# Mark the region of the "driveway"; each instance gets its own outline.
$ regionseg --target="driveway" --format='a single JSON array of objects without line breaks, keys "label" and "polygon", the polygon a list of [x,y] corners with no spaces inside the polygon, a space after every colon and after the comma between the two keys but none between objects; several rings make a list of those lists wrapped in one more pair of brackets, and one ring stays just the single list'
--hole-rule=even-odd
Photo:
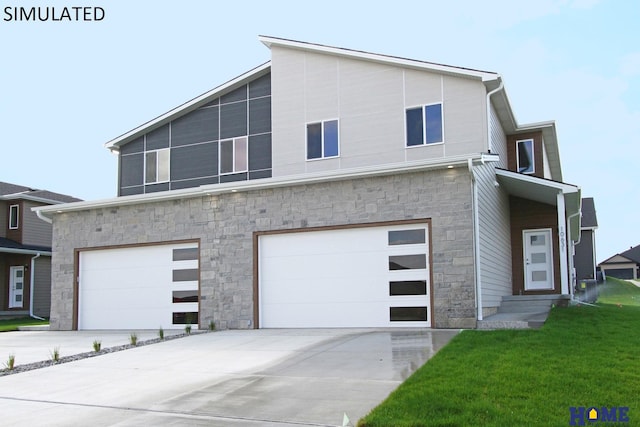
[{"label": "driveway", "polygon": [[[342,426],[344,414],[355,424],[459,331],[455,330],[300,329],[294,330],[267,329],[205,333],[26,372],[0,377],[0,411],[3,425],[94,426],[146,426],[150,425],[197,426]],[[12,333],[0,334],[0,362],[5,360],[6,345]],[[18,362],[20,348],[11,348]],[[61,353],[66,344],[58,339]],[[67,333],[71,339],[83,333]]]}]

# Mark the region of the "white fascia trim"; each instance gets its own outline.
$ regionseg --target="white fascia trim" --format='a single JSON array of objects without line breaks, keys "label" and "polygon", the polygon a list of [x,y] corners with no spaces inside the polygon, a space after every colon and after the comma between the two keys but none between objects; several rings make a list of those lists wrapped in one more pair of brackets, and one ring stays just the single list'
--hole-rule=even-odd
[{"label": "white fascia trim", "polygon": [[119,147],[123,141],[136,137],[140,134],[144,133],[147,129],[164,122],[183,111],[193,108],[197,108],[201,104],[205,104],[208,99],[241,82],[271,67],[271,62],[269,61],[221,85],[155,118],[106,143],[105,147],[112,151],[118,151]]},{"label": "white fascia trim", "polygon": [[494,161],[494,157],[479,153],[477,154],[399,163],[382,166],[356,168],[335,172],[322,172],[271,178],[206,185],[198,187],[144,194],[119,197],[94,201],[83,201],[51,206],[34,207],[30,209],[45,221],[50,222],[54,214],[59,213],[137,204],[151,203],[161,201],[216,195],[256,190],[336,181],[374,176],[380,176],[434,169],[442,169],[450,167],[467,167],[468,161],[476,162],[489,161]]},{"label": "white fascia trim", "polygon": [[477,78],[483,81],[490,81],[498,79],[498,73],[452,66],[404,58],[348,49],[291,40],[267,36],[258,36],[259,40],[269,48],[273,45],[340,56],[353,58],[370,61],[421,69],[454,75]]},{"label": "white fascia trim", "polygon": [[580,193],[580,187],[570,184],[554,181],[548,180],[533,176],[505,170],[500,169],[496,169],[496,175],[501,176],[507,178],[514,178],[523,181],[538,185],[542,185],[553,188],[563,192],[564,194],[575,193]]},{"label": "white fascia trim", "polygon": [[44,203],[49,204],[59,204],[63,203],[63,202],[50,199],[42,198],[36,196],[32,196],[24,193],[15,193],[7,195],[0,196],[0,200],[27,200],[31,201]]},{"label": "white fascia trim", "polygon": [[27,255],[35,255],[39,254],[43,256],[52,256],[52,252],[50,251],[34,250],[22,249],[8,248],[4,248],[0,247],[0,253],[20,254]]}]

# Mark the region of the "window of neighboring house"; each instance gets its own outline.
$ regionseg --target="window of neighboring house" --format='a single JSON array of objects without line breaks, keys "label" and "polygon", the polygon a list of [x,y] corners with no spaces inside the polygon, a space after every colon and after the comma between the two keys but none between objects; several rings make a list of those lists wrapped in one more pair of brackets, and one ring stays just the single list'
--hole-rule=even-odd
[{"label": "window of neighboring house", "polygon": [[406,112],[407,146],[410,147],[444,142],[443,135],[442,103],[439,103],[407,109]]},{"label": "window of neighboring house", "polygon": [[169,181],[170,170],[169,166],[170,162],[170,149],[162,149],[160,150],[150,151],[146,152],[145,159],[145,183],[149,184]]},{"label": "window of neighboring house", "polygon": [[220,167],[220,174],[226,174],[246,172],[248,168],[248,138],[245,136],[231,139],[220,141],[220,153],[219,157]]},{"label": "window of neighboring house", "polygon": [[339,156],[339,129],[338,120],[328,120],[326,121],[307,124],[307,160],[337,157]]},{"label": "window of neighboring house", "polygon": [[19,205],[11,205],[9,209],[9,229],[18,229],[19,227]]},{"label": "window of neighboring house", "polygon": [[516,145],[517,149],[517,171],[520,173],[531,174],[535,172],[534,157],[533,143],[534,143],[533,139],[528,139],[526,140],[521,140],[517,141]]}]

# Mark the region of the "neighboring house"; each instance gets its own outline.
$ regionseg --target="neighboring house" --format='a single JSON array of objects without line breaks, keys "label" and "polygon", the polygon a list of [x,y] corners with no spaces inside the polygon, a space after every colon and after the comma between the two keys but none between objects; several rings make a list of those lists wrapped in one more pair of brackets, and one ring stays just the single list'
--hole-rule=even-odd
[{"label": "neighboring house", "polygon": [[595,232],[598,227],[594,198],[582,198],[580,241],[575,246],[574,262],[577,280],[588,279],[596,279],[596,271],[597,263],[596,259]]},{"label": "neighboring house", "polygon": [[36,190],[23,186],[0,182],[0,316],[28,316],[49,317],[50,305],[51,271],[51,250],[52,226],[38,219],[31,208],[63,203],[75,202],[81,200],[72,197],[43,190]]},{"label": "neighboring house", "polygon": [[634,280],[640,278],[640,244],[624,252],[615,255],[602,262],[598,265],[606,276],[614,277],[622,279],[630,279]]},{"label": "neighboring house", "polygon": [[570,296],[573,291],[573,244],[580,238],[580,188],[563,182],[555,123],[517,124],[499,74],[270,37],[259,38],[272,52],[270,61],[106,143],[107,148],[119,155],[118,198],[39,208],[39,216],[53,223],[52,329],[169,328],[191,323],[205,329],[212,321],[219,328],[418,326],[440,328],[475,328],[478,320],[497,311],[503,296],[534,295]]}]

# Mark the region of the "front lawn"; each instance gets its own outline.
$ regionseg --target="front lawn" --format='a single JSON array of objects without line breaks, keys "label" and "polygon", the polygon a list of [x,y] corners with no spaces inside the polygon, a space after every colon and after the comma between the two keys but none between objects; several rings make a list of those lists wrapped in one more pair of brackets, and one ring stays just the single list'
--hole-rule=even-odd
[{"label": "front lawn", "polygon": [[[627,289],[624,282],[609,281],[604,289],[607,303],[594,307],[584,305],[567,308],[553,308],[544,327],[538,330],[463,331],[422,367],[357,425],[363,426],[567,426],[570,420],[570,407],[628,407],[629,425],[640,425],[640,371],[638,361],[640,353],[640,306],[628,304],[640,297],[640,288]],[[618,299],[615,295],[615,288],[624,290]]]},{"label": "front lawn", "polygon": [[27,317],[28,318],[8,319],[4,320],[0,320],[0,332],[15,331],[21,326],[42,325],[48,325],[49,321],[44,319],[44,321]]}]

